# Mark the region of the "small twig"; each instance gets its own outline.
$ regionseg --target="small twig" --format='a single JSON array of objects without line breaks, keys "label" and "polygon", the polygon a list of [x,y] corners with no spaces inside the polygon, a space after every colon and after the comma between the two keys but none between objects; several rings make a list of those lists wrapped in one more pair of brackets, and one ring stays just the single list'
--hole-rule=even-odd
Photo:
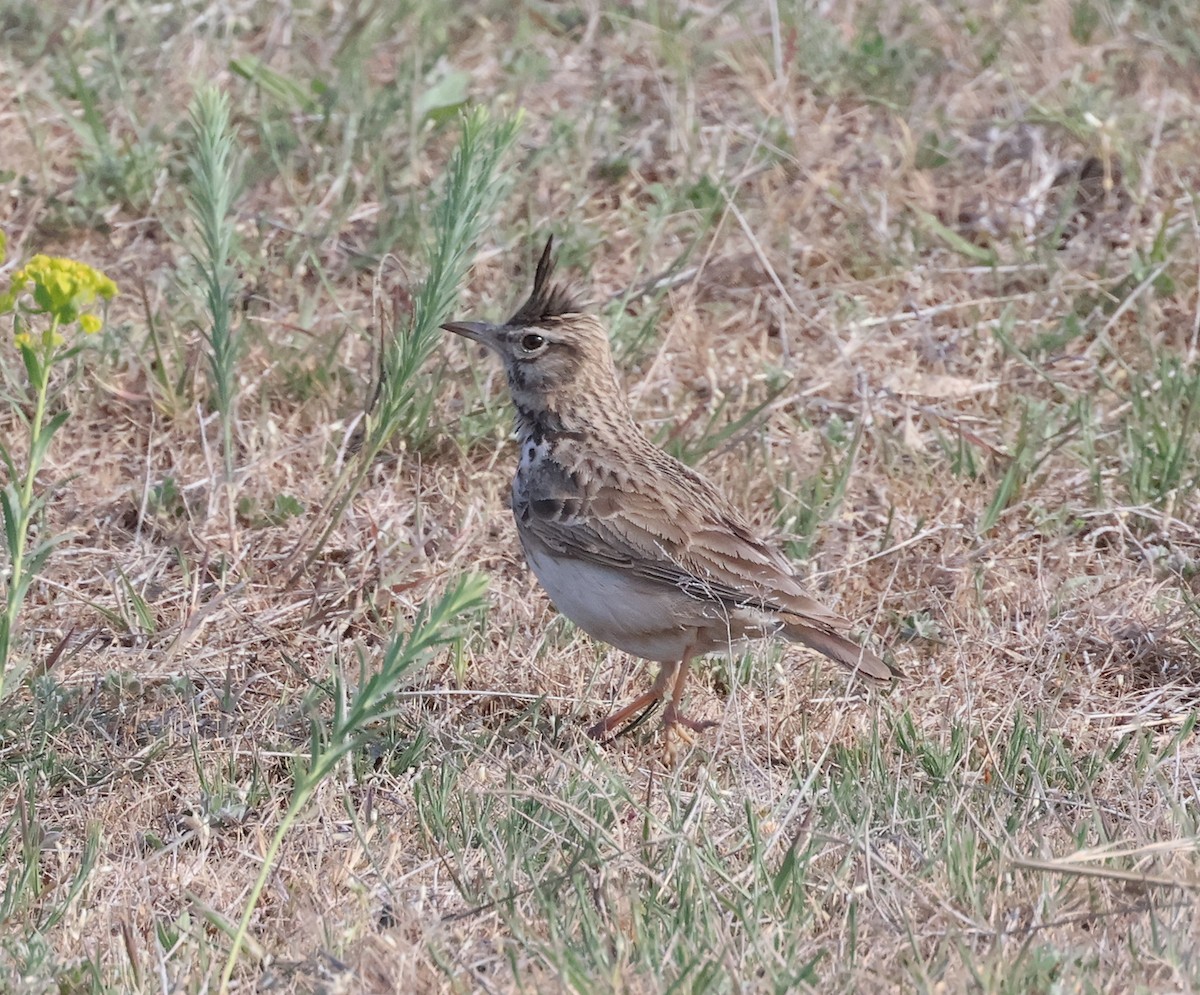
[{"label": "small twig", "polygon": [[[1023,858],[1013,858],[1009,861],[1014,866],[1029,870],[1073,876],[1098,878],[1156,887],[1175,888],[1200,891],[1200,881],[1189,881],[1098,866],[1073,864],[1063,861],[1047,861]],[[1191,845],[1195,846],[1195,841],[1191,841]]]}]

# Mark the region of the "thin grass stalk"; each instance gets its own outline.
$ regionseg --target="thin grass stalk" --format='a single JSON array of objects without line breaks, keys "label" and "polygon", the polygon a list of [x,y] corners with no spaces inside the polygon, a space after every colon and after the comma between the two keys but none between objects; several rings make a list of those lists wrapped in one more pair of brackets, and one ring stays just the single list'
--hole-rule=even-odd
[{"label": "thin grass stalk", "polygon": [[237,363],[241,338],[232,321],[236,284],[234,259],[238,246],[232,213],[235,190],[234,136],[230,128],[230,107],[227,95],[213,87],[203,87],[195,94],[189,112],[195,145],[189,160],[190,170],[189,201],[199,243],[192,257],[199,271],[199,281],[210,324],[204,338],[208,347],[208,367],[214,403],[220,420],[223,470],[232,521],[235,458],[233,436],[237,395]]},{"label": "thin grass stalk", "polygon": [[456,638],[458,617],[481,606],[486,589],[486,579],[479,575],[465,575],[458,578],[433,607],[423,607],[406,636],[398,634],[392,638],[377,668],[367,666],[365,658],[360,660],[358,691],[349,694],[340,669],[335,664],[332,697],[334,714],[326,734],[318,721],[313,721],[308,766],[296,778],[289,806],[270,842],[232,941],[218,989],[225,992],[248,934],[250,921],[286,836],[323,781],[333,773],[341,759],[362,744],[375,726],[394,715],[393,700],[402,677],[426,662],[435,650]]}]

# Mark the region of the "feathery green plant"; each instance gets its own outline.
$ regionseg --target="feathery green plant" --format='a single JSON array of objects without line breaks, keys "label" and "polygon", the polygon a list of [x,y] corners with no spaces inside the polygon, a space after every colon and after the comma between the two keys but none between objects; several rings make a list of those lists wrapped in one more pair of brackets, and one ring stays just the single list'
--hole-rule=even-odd
[{"label": "feathery green plant", "polygon": [[221,423],[221,443],[225,480],[232,501],[234,464],[233,431],[237,390],[236,371],[240,340],[232,321],[236,278],[233,260],[238,244],[231,214],[235,191],[234,137],[230,128],[230,109],[228,97],[214,87],[204,87],[196,93],[188,110],[195,143],[190,159],[189,203],[200,243],[191,255],[199,271],[199,280],[209,318],[209,328],[204,337],[209,348],[208,363],[214,403]]},{"label": "feathery green plant", "polygon": [[470,262],[469,252],[492,215],[508,184],[498,173],[499,164],[515,140],[519,129],[519,116],[492,123],[486,111],[478,109],[464,116],[461,140],[450,160],[441,197],[433,212],[430,227],[428,276],[413,302],[412,316],[407,328],[398,330],[386,345],[381,364],[381,386],[378,409],[371,413],[363,451],[369,462],[397,432],[413,443],[421,442],[428,431],[426,415],[432,394],[416,376],[443,338],[439,325],[449,314]]},{"label": "feathery green plant", "polygon": [[395,634],[377,665],[360,655],[358,688],[349,690],[339,664],[334,660],[331,700],[334,714],[327,727],[315,719],[312,724],[309,758],[306,765],[300,759],[291,801],[266,851],[259,874],[252,887],[240,922],[232,937],[232,943],[222,975],[220,990],[225,991],[247,937],[250,922],[265,883],[273,869],[284,837],[324,780],[332,774],[340,760],[363,743],[374,726],[394,715],[393,696],[404,676],[427,661],[433,652],[459,635],[456,619],[482,605],[487,580],[478,574],[459,577],[433,607],[423,606],[407,635]]},{"label": "feathery green plant", "polygon": [[499,165],[515,141],[520,127],[520,114],[494,121],[485,109],[478,108],[463,116],[460,142],[450,157],[441,194],[432,213],[427,244],[428,276],[413,301],[412,313],[404,327],[396,326],[382,351],[378,389],[367,414],[357,460],[349,461],[333,488],[323,514],[316,519],[327,523],[324,531],[307,553],[309,561],[322,549],[372,462],[393,437],[400,433],[409,444],[420,444],[430,433],[428,416],[436,384],[417,375],[443,338],[439,326],[448,316],[470,262],[470,253],[508,188],[508,179],[499,173]]}]

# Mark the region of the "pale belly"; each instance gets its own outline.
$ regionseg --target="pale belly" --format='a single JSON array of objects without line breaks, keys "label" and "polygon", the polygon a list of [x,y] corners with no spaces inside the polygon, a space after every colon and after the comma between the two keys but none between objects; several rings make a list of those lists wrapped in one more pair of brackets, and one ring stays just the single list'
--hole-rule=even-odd
[{"label": "pale belly", "polygon": [[648,660],[663,662],[679,661],[688,650],[704,652],[714,649],[710,629],[725,629],[724,623],[705,617],[705,606],[679,591],[640,580],[623,571],[593,563],[553,556],[544,547],[535,550],[532,543],[523,543],[528,563],[557,610],[594,638]]}]

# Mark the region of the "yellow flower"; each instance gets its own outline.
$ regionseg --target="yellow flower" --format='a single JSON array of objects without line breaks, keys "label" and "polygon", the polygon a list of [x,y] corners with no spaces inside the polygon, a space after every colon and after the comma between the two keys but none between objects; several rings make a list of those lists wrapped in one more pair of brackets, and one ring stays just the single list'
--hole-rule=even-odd
[{"label": "yellow flower", "polygon": [[102,320],[97,315],[91,314],[81,314],[79,317],[79,323],[82,330],[87,334],[93,334],[99,331],[102,326]]},{"label": "yellow flower", "polygon": [[[117,287],[111,279],[84,263],[65,258],[36,255],[14,274],[9,292],[0,299],[0,310],[11,307],[19,295],[28,289],[32,290],[36,311],[57,318],[62,325],[78,320],[82,309],[99,299],[110,300],[117,292]],[[95,331],[99,326],[94,315],[83,327],[85,332]]]}]

